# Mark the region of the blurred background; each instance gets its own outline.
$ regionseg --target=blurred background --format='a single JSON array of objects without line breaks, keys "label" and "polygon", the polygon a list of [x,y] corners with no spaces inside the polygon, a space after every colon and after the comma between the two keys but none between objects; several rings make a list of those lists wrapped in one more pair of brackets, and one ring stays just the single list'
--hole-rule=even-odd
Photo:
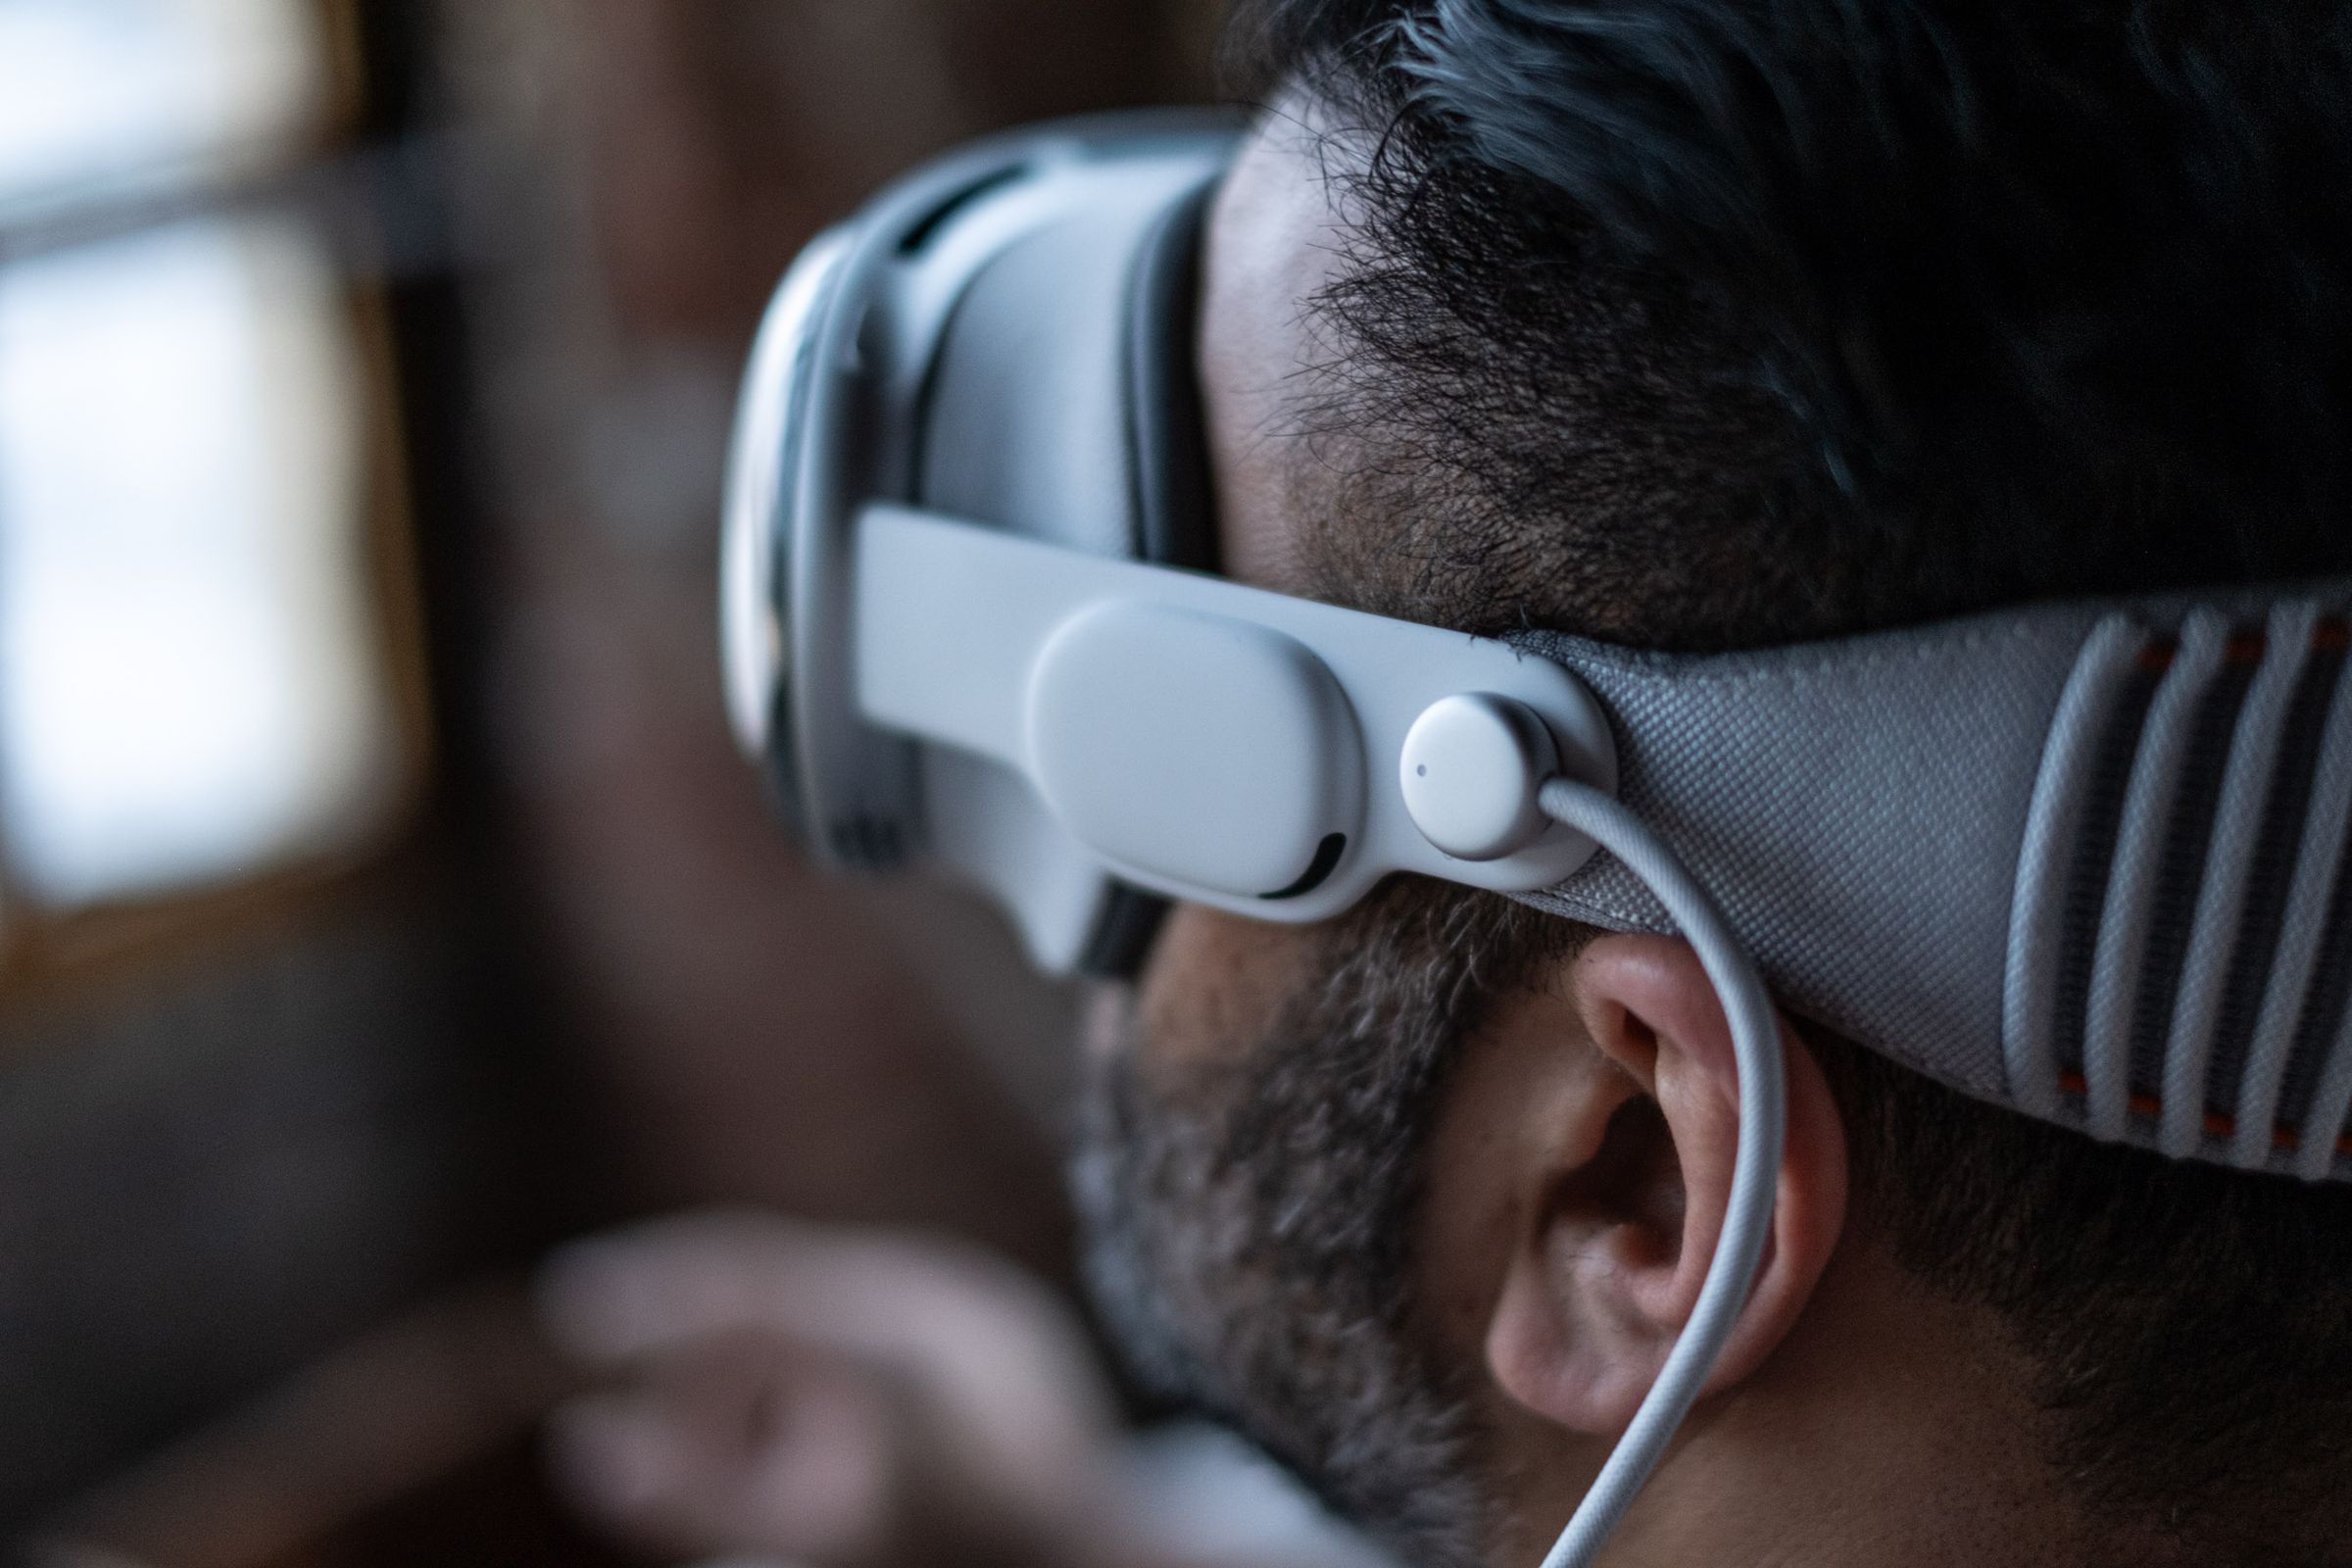
[{"label": "blurred background", "polygon": [[992,919],[934,889],[845,888],[803,877],[724,734],[714,653],[715,512],[735,379],[766,293],[801,241],[911,161],[977,132],[1050,114],[1206,96],[1214,0],[0,0],[0,1549],[44,1562],[177,1567],[617,1561],[543,1495],[530,1428],[562,1380],[532,1344],[521,1293],[531,1261],[560,1239],[636,1215],[717,1201],[954,1229],[1067,1280],[1070,1249],[1058,1176],[1066,1001],[1031,980]]}]

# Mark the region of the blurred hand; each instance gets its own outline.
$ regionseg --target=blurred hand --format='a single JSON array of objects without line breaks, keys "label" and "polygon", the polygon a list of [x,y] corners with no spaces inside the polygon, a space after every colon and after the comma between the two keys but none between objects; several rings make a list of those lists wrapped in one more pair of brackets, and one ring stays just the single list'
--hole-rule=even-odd
[{"label": "blurred hand", "polygon": [[880,1568],[915,1561],[1049,1561],[1110,1511],[1112,1455],[1119,1441],[1110,1397],[1076,1323],[1045,1287],[986,1253],[938,1239],[822,1228],[757,1213],[719,1213],[677,1219],[579,1244],[556,1255],[541,1278],[542,1312],[556,1342],[602,1382],[557,1415],[552,1439],[559,1483],[583,1509],[638,1544],[667,1552],[757,1551],[822,1568]]}]

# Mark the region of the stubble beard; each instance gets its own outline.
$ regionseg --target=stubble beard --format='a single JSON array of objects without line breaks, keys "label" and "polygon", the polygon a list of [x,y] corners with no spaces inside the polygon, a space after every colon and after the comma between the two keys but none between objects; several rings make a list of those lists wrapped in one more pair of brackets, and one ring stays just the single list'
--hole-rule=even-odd
[{"label": "stubble beard", "polygon": [[1117,1050],[1097,1055],[1084,1099],[1073,1183],[1088,1236],[1088,1275],[1099,1305],[1140,1377],[1158,1392],[1238,1427],[1298,1472],[1335,1509],[1415,1563],[1441,1568],[1478,1563],[1495,1514],[1476,1472],[1478,1443],[1463,1377],[1434,1354],[1412,1287],[1411,1247],[1430,1127],[1446,1069],[1494,995],[1517,981],[1542,917],[1487,896],[1399,881],[1319,935],[1314,960],[1262,1037],[1246,1051],[1176,1076],[1157,1071],[1138,1007],[1124,1006]]}]

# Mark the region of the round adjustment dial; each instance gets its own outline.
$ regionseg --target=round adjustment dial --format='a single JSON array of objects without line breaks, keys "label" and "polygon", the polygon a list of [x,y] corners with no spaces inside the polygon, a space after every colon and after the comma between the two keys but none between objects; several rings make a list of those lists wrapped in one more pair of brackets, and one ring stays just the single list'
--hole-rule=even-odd
[{"label": "round adjustment dial", "polygon": [[1538,842],[1552,826],[1538,803],[1539,787],[1558,770],[1557,749],[1546,725],[1529,707],[1506,698],[1481,693],[1446,697],[1425,710],[1407,733],[1400,758],[1399,780],[1408,814],[1429,843],[1455,859],[1483,862],[1504,858]]}]

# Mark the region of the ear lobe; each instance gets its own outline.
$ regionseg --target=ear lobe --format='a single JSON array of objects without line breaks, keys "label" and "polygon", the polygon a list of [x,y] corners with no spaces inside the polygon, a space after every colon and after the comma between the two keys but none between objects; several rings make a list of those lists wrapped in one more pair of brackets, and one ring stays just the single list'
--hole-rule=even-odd
[{"label": "ear lobe", "polygon": [[[1524,1172],[1526,1225],[1514,1244],[1487,1335],[1489,1367],[1505,1393],[1532,1411],[1578,1433],[1613,1437],[1630,1422],[1692,1311],[1720,1236],[1730,1197],[1739,1130],[1738,1077],[1728,1022],[1696,956],[1679,939],[1609,935],[1591,944],[1576,957],[1567,982],[1586,1034],[1623,1073],[1588,1076],[1590,1095],[1575,1116],[1606,1127],[1599,1137],[1553,1146],[1582,1152],[1575,1163]],[[1745,1309],[1705,1389],[1711,1396],[1751,1376],[1799,1319],[1843,1229],[1847,1163],[1841,1121],[1819,1067],[1782,1020],[1788,1088],[1788,1128],[1770,1244]]]}]

